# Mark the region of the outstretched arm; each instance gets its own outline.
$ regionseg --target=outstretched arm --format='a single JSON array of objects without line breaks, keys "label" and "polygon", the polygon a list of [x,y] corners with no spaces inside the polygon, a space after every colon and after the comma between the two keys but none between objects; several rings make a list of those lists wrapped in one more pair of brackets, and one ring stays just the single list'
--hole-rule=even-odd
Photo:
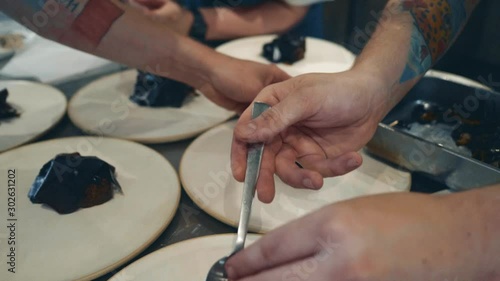
[{"label": "outstretched arm", "polygon": [[298,280],[325,281],[330,280],[344,281],[395,280],[415,281],[428,280],[442,281],[461,280],[500,281],[500,258],[498,254],[500,250],[500,185],[449,195],[427,195],[415,193],[400,193],[384,194],[353,199],[328,206],[271,232],[230,259],[226,265],[230,280],[253,281]]},{"label": "outstretched arm", "polygon": [[44,37],[81,50],[135,67],[173,78],[195,86],[200,87],[208,81],[208,60],[214,57],[212,51],[192,41],[177,35],[166,27],[160,25],[149,20],[118,0],[3,0],[0,4],[1,9],[18,21],[35,32]]},{"label": "outstretched arm", "polygon": [[388,97],[390,101],[381,113],[385,114],[415,85],[425,72],[431,68],[445,53],[457,38],[479,0],[390,0],[387,5],[380,20],[376,31],[356,61],[355,68],[372,73],[381,80],[388,89]]},{"label": "outstretched arm", "polygon": [[[308,6],[293,6],[280,0],[272,0],[256,5],[245,7],[239,7],[238,2],[232,1],[221,1],[215,0],[212,7],[208,7],[198,8],[207,26],[205,40],[221,40],[265,34],[281,33],[290,29],[298,23],[304,17],[308,10]],[[183,8],[177,3],[170,0],[128,0],[135,7],[139,8],[148,16],[156,21],[168,24],[173,25],[180,34],[186,34],[189,30],[193,22],[193,15],[190,11]]]},{"label": "outstretched arm", "polygon": [[[449,48],[460,32],[478,1],[474,0],[390,0],[386,7],[375,32],[356,61],[352,69],[346,72],[331,74],[310,74],[297,77],[284,82],[267,87],[255,99],[274,106],[256,119],[252,120],[249,108],[242,116],[235,129],[232,151],[232,166],[234,175],[237,180],[243,180],[246,166],[247,143],[262,142],[270,143],[263,156],[266,164],[262,169],[257,187],[259,198],[265,202],[271,201],[274,195],[273,174],[277,173],[283,181],[294,187],[316,189],[322,186],[324,177],[331,177],[348,173],[361,165],[362,159],[356,152],[364,146],[372,137],[380,121],[401,99],[415,84],[421,77]],[[305,168],[301,170],[295,165],[296,160]]]},{"label": "outstretched arm", "polygon": [[200,10],[207,24],[207,40],[217,40],[234,38],[264,34],[281,33],[287,31],[299,22],[304,17],[308,10],[308,6],[292,6],[279,0],[272,0],[252,7],[226,7],[204,8]]},{"label": "outstretched arm", "polygon": [[[163,24],[157,23],[139,13],[133,8],[119,0],[1,0],[0,9],[38,34],[47,38],[81,50],[137,68],[186,83],[200,90],[212,101],[229,109],[242,110],[264,86],[288,78],[286,74],[274,67],[234,59],[223,55],[184,36],[179,35]],[[245,73],[242,81],[241,73]]]}]

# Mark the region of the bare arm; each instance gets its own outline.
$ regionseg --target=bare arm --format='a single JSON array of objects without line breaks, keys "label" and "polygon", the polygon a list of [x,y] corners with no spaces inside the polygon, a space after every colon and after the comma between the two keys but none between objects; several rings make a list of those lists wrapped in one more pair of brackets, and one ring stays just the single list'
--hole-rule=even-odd
[{"label": "bare arm", "polygon": [[[220,40],[264,34],[281,33],[288,30],[298,23],[304,17],[308,10],[308,6],[292,6],[280,0],[271,0],[261,4],[248,7],[239,7],[237,1],[229,1],[229,5],[219,0],[215,0],[212,7],[199,8],[203,18],[207,25],[206,40]],[[153,20],[171,25],[181,34],[187,34],[193,22],[193,14],[189,10],[182,8],[178,3],[168,0],[128,0],[135,7],[140,9]]]},{"label": "bare arm", "polygon": [[200,9],[203,16],[207,24],[207,40],[217,40],[235,38],[263,34],[280,33],[290,29],[302,19],[308,11],[308,7],[302,6],[292,6],[281,1],[275,1],[266,2],[257,6],[248,8],[234,8],[226,7],[206,8]]},{"label": "bare arm", "polygon": [[481,245],[481,251],[477,257],[478,264],[483,263],[484,269],[483,274],[479,280],[489,280],[496,281],[500,280],[500,257],[498,254],[500,250],[500,222],[500,183],[489,187],[476,189],[471,191],[454,194],[450,197],[448,206],[451,210],[456,212],[459,208],[464,210],[459,213],[465,215],[460,219],[463,221],[462,225],[466,225],[468,221],[474,225],[472,229],[480,234],[476,236],[476,243]]},{"label": "bare arm", "polygon": [[355,69],[371,73],[382,81],[389,95],[389,101],[386,108],[380,112],[380,119],[409,91],[427,70],[431,68],[449,48],[457,38],[479,0],[390,0],[385,9],[376,31],[358,58],[354,67]]},{"label": "bare arm", "polygon": [[[259,198],[265,202],[270,202],[274,195],[274,185],[273,174],[277,173],[282,181],[293,187],[319,189],[323,184],[323,178],[343,175],[360,166],[363,158],[357,152],[367,144],[373,136],[381,120],[401,99],[420,78],[446,51],[458,35],[476,4],[477,0],[390,0],[384,12],[376,31],[350,71],[338,73],[310,74],[299,76],[279,84],[268,86],[255,99],[272,105],[272,109],[265,112],[258,118],[252,120],[250,109],[243,113],[235,127],[232,151],[232,168],[236,179],[243,180],[246,163],[247,143],[273,141],[279,149],[267,149],[264,159],[276,165],[263,166],[257,186]],[[299,162],[304,169],[296,168],[295,161]]]},{"label": "bare arm", "polygon": [[154,22],[120,0],[3,0],[0,4],[0,9],[40,35],[75,48],[137,68],[186,83],[199,90],[211,101],[230,110],[242,111],[264,86],[290,78],[275,66],[261,64],[230,58],[175,32],[167,25]]},{"label": "bare arm", "polygon": [[355,198],[328,206],[266,234],[265,236],[230,259],[227,264],[230,280],[260,281],[285,280],[336,280],[340,281],[399,280],[411,281],[432,280],[467,280],[496,281],[500,280],[500,239],[500,185],[454,194],[439,196],[410,193],[393,193]]},{"label": "bare arm", "polygon": [[12,17],[42,36],[69,46],[103,57],[178,80],[199,88],[208,83],[210,68],[214,61],[224,59],[223,55],[219,55],[212,50],[187,38],[180,36],[173,32],[169,28],[149,20],[118,0],[49,0],[45,1],[33,0],[5,0],[0,3],[0,8]]}]

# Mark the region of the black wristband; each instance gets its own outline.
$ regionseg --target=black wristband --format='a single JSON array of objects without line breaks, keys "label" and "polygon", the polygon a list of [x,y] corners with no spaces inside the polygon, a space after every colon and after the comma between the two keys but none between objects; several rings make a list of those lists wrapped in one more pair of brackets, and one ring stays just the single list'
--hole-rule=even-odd
[{"label": "black wristband", "polygon": [[192,38],[200,42],[205,42],[207,27],[206,23],[199,9],[194,8],[190,10],[193,16],[193,23],[190,30],[189,35]]}]

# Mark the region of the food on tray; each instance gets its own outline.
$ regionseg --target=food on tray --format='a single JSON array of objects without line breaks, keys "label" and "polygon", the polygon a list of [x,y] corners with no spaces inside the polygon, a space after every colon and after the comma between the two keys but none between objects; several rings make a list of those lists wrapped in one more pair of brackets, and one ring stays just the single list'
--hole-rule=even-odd
[{"label": "food on tray", "polygon": [[474,114],[468,113],[466,119],[458,112],[438,106],[438,105],[421,101],[413,108],[409,118],[392,122],[392,126],[400,128],[413,135],[441,145],[447,148],[466,156],[471,157],[497,167],[500,167],[500,121],[495,108],[486,107],[478,109]]},{"label": "food on tray", "polygon": [[19,112],[8,103],[7,104],[7,100],[9,93],[7,89],[2,89],[4,90],[0,90],[0,119],[6,119],[16,117],[20,116]]},{"label": "food on tray", "polygon": [[268,60],[274,63],[278,63],[283,62],[283,63],[292,64],[304,58],[306,49],[306,40],[304,36],[299,36],[289,33],[280,36],[272,41],[273,42],[268,43],[263,46],[263,56]]},{"label": "food on tray", "polygon": [[485,126],[478,125],[462,124],[455,129],[452,133],[453,140],[456,140],[456,144],[467,147],[472,153],[472,157],[500,168],[500,123],[492,126],[483,125]]},{"label": "food on tray", "polygon": [[193,88],[180,82],[141,71],[139,71],[134,89],[134,93],[130,96],[130,100],[141,106],[154,107],[174,107],[178,108],[181,107],[184,101],[189,94],[193,92]]},{"label": "food on tray", "polygon": [[22,48],[24,45],[24,41],[25,37],[23,35],[19,34],[3,34],[5,35],[0,35],[0,46],[1,48],[10,49],[14,50]]},{"label": "food on tray", "polygon": [[82,156],[78,153],[60,154],[48,162],[43,166],[31,187],[28,196],[32,203],[46,204],[61,214],[66,214],[71,213],[81,208],[86,208],[102,204],[112,199],[115,192],[122,192],[115,175],[115,167],[96,157],[92,156],[86,157]]}]

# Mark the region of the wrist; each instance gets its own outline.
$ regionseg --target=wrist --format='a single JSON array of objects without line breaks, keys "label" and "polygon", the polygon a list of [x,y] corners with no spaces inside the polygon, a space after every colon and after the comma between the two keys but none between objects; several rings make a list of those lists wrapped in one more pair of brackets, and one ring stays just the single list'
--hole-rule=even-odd
[{"label": "wrist", "polygon": [[375,72],[370,69],[365,69],[357,67],[353,67],[350,71],[352,74],[352,76],[362,88],[363,95],[367,95],[370,103],[371,113],[370,119],[377,125],[390,110],[393,106],[391,100],[391,86],[384,78],[379,75],[379,73]]},{"label": "wrist", "polygon": [[211,85],[214,85],[214,81],[218,81],[226,79],[219,74],[221,69],[233,69],[230,65],[234,63],[235,59],[220,53],[200,43],[190,40],[194,44],[200,45],[204,48],[195,54],[197,56],[192,58],[196,64],[197,80],[193,82],[197,84],[193,85],[197,89],[201,89]]},{"label": "wrist", "polygon": [[176,35],[178,41],[175,45],[175,51],[169,53],[166,55],[170,58],[167,63],[173,68],[172,75],[177,77],[171,77],[177,80],[186,83],[198,90],[210,82],[213,70],[217,65],[217,58],[220,54],[208,47],[185,36]]}]

